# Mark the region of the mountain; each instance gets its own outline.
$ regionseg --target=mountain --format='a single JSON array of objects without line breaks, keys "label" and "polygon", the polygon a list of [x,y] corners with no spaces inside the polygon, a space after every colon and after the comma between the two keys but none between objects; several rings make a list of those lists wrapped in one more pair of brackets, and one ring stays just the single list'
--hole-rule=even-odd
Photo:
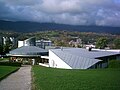
[{"label": "mountain", "polygon": [[119,34],[120,34],[120,27],[116,27],[102,26],[89,26],[73,25],[60,24],[52,23],[39,23],[35,22],[19,21],[6,21],[0,20],[0,30],[12,31],[19,32],[33,32],[37,31],[52,30],[65,30],[74,31],[87,32],[91,32],[104,33]]}]

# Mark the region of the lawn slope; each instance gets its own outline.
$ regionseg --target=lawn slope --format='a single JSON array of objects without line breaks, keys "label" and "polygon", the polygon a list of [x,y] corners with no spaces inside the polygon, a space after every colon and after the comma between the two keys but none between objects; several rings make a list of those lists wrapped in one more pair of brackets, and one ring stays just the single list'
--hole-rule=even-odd
[{"label": "lawn slope", "polygon": [[120,88],[120,69],[106,69],[90,70],[69,70],[57,69],[47,68],[39,66],[33,66],[32,69],[32,71],[34,79],[33,83],[35,86],[35,90],[119,90]]},{"label": "lawn slope", "polygon": [[19,69],[19,67],[6,66],[0,66],[0,80],[1,80],[13,72]]}]

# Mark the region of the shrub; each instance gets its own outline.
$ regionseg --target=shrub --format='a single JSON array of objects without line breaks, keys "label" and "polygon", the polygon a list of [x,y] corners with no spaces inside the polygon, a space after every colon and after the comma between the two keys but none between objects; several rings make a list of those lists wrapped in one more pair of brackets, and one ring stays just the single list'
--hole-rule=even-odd
[{"label": "shrub", "polygon": [[19,66],[20,67],[22,63],[16,62],[0,62],[0,65],[3,66]]}]

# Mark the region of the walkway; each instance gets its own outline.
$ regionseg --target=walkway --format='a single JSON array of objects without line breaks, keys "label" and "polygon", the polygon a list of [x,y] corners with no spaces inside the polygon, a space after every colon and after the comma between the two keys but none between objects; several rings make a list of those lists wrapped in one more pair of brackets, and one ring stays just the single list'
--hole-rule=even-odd
[{"label": "walkway", "polygon": [[29,65],[25,65],[23,66],[16,72],[12,74],[5,79],[3,79],[0,83],[0,90],[31,90],[31,66]]}]

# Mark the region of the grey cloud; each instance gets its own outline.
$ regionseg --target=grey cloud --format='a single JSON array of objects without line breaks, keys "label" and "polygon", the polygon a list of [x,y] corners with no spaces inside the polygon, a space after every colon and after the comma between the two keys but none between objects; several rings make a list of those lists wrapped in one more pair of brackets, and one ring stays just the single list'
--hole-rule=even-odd
[{"label": "grey cloud", "polygon": [[35,5],[39,3],[42,3],[42,0],[0,0],[0,2],[3,2],[10,5],[17,6],[17,5],[20,6],[18,5],[23,6],[31,6]]},{"label": "grey cloud", "polygon": [[0,0],[0,19],[15,20],[29,21],[44,22],[53,22],[66,24],[81,25],[107,25],[120,26],[120,0]]}]

